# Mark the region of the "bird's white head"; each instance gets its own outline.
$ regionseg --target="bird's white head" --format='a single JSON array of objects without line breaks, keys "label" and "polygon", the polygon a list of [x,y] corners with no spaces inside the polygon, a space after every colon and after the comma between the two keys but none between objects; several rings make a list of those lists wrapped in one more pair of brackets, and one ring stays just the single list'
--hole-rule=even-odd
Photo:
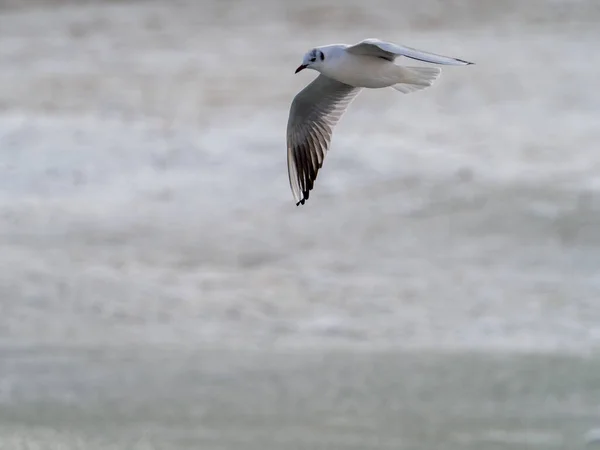
[{"label": "bird's white head", "polygon": [[314,48],[305,54],[301,65],[296,69],[295,73],[297,73],[304,69],[308,68],[313,69],[318,71],[323,64],[326,58],[325,52],[321,49],[317,48]]}]

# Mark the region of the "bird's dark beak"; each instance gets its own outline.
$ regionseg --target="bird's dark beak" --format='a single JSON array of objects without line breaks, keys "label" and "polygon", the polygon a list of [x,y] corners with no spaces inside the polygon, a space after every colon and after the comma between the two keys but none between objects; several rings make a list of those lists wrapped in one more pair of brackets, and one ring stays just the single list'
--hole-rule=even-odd
[{"label": "bird's dark beak", "polygon": [[301,65],[296,69],[295,74],[296,74],[307,67],[307,66],[308,65],[305,64]]}]

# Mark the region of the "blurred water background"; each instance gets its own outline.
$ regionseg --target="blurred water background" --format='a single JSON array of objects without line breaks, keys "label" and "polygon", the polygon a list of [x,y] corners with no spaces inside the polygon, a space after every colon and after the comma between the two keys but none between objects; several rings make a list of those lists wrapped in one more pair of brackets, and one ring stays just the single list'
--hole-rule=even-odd
[{"label": "blurred water background", "polygon": [[[280,1],[272,0],[132,1],[1,1],[0,6],[0,449],[478,449],[574,449],[590,447],[600,423],[600,60],[600,3],[596,0],[380,0]],[[337,127],[330,153],[307,205],[296,208],[287,180],[285,128],[291,98],[317,74],[309,71],[293,74],[305,51],[320,44],[356,41],[375,37],[476,62],[470,67],[446,67],[433,88],[406,96],[390,90],[362,92]]]}]

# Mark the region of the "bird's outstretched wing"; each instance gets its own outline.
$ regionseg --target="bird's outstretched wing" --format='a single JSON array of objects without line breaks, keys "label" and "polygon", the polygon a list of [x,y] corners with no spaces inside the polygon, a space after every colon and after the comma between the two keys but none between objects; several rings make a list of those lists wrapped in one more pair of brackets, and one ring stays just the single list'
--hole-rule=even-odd
[{"label": "bird's outstretched wing", "polygon": [[346,51],[353,54],[379,57],[393,62],[399,56],[405,56],[405,57],[430,63],[445,65],[468,65],[473,63],[459,59],[435,54],[408,47],[386,42],[373,38],[369,38],[346,48]]},{"label": "bird's outstretched wing", "polygon": [[291,105],[287,128],[287,157],[290,186],[297,205],[304,204],[308,198],[330,145],[333,129],[353,99],[357,96],[362,89],[336,81],[321,74],[296,95]]}]

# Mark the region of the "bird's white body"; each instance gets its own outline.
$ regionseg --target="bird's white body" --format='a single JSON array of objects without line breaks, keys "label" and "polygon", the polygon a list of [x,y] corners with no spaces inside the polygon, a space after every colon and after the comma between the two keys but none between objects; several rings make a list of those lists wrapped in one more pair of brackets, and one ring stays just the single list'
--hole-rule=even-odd
[{"label": "bird's white body", "polygon": [[403,67],[397,65],[385,59],[363,55],[354,55],[347,52],[348,45],[342,44],[333,44],[326,46],[318,47],[318,49],[324,53],[325,57],[323,64],[314,69],[322,74],[338,81],[352,86],[366,88],[380,88],[389,87],[402,81],[403,71]]},{"label": "bird's white body", "polygon": [[303,60],[296,73],[307,68],[317,70],[321,74],[299,93],[295,97],[291,107],[287,130],[288,170],[290,185],[297,205],[304,204],[313,188],[319,169],[321,168],[331,140],[333,129],[353,99],[365,88],[377,89],[391,87],[395,90],[406,94],[428,88],[440,75],[441,69],[434,67],[409,67],[397,65],[393,62],[400,56],[431,63],[449,65],[467,65],[472,63],[458,59],[426,52],[376,39],[367,39],[353,45],[333,44],[314,48],[305,54]]}]

